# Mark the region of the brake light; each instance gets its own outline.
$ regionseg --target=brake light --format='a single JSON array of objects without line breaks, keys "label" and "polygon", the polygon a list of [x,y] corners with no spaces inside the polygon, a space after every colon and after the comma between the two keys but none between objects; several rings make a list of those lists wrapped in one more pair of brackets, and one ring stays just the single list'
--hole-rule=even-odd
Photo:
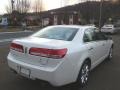
[{"label": "brake light", "polygon": [[10,49],[20,52],[21,52],[23,53],[24,49],[23,51],[23,46],[19,44],[13,43],[11,43]]},{"label": "brake light", "polygon": [[49,58],[58,59],[62,58],[66,55],[67,51],[67,48],[63,49],[52,49],[38,48],[32,48],[29,50],[29,54],[37,56],[40,56]]}]

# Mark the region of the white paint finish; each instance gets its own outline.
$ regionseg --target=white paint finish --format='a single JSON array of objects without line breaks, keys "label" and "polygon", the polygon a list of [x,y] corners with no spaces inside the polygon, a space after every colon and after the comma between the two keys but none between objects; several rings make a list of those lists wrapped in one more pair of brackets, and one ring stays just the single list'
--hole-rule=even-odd
[{"label": "white paint finish", "polygon": [[[102,62],[107,56],[111,46],[113,43],[113,41],[111,40],[107,40],[104,42],[105,40],[99,41],[95,41],[88,43],[83,42],[83,38],[85,30],[88,28],[96,28],[92,26],[84,26],[66,25],[61,25],[59,26],[54,26],[57,27],[74,27],[79,28],[79,30],[72,41],[68,41],[58,40],[48,39],[38,38],[34,37],[34,35],[30,37],[22,39],[17,39],[12,42],[23,45],[25,47],[27,47],[27,53],[22,53],[12,50],[10,50],[10,52],[7,58],[8,58],[8,63],[9,67],[17,71],[17,66],[21,66],[31,71],[31,77],[44,80],[49,82],[50,83],[55,86],[59,86],[71,83],[76,81],[77,78],[81,67],[84,61],[88,58],[92,59],[91,60],[91,68],[93,68]],[[32,47],[44,48],[51,49],[60,49],[67,48],[67,53],[64,58],[60,59],[55,59],[38,56],[30,55],[29,53],[29,49]],[[41,60],[45,60],[48,62],[43,65],[42,66]],[[101,44],[105,43],[105,47]],[[89,49],[92,47],[93,47],[93,49]],[[106,50],[104,49],[107,48]],[[105,55],[103,54],[106,53]]]}]

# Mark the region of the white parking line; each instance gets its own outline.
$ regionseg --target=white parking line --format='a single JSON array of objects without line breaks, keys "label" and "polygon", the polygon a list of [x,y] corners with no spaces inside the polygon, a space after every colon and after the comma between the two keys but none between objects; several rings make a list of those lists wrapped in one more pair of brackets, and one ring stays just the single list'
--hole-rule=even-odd
[{"label": "white parking line", "polygon": [[[10,34],[14,33],[18,33],[29,32],[34,32],[32,31],[19,31],[17,32],[1,32],[0,34],[5,34],[10,33]],[[11,38],[9,39],[4,39],[0,40],[0,43],[12,41],[13,40],[18,38]]]},{"label": "white parking line", "polygon": [[13,40],[17,38],[9,38],[11,39],[6,39],[0,40],[0,43],[12,41]]},{"label": "white parking line", "polygon": [[29,32],[34,32],[32,31],[20,31],[16,32],[0,32],[0,34],[7,34],[18,33]]}]

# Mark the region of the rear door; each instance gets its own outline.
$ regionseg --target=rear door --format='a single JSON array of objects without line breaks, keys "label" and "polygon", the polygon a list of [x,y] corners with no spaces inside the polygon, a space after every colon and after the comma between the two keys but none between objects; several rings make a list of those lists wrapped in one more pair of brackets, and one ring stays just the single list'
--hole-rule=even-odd
[{"label": "rear door", "polygon": [[99,39],[95,36],[97,36],[95,32],[95,29],[94,28],[90,28],[86,30],[83,38],[84,38],[84,41],[89,54],[92,61],[92,64],[97,64],[95,63],[99,62],[100,59],[103,55],[103,51],[102,53],[103,49],[103,41],[97,40]]}]

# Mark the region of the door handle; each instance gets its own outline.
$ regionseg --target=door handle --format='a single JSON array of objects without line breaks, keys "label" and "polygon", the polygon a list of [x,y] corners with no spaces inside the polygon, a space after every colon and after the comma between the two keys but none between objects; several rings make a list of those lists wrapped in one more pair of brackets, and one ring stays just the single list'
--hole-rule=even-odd
[{"label": "door handle", "polygon": [[102,44],[102,46],[105,46],[105,44]]},{"label": "door handle", "polygon": [[92,47],[87,50],[93,50],[93,47]]}]

